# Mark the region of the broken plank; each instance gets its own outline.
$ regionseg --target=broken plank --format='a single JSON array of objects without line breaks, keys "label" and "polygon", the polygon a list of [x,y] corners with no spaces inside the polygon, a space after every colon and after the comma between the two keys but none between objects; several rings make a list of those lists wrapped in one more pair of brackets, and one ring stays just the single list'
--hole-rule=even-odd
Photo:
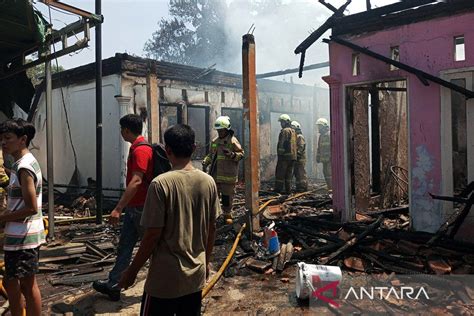
[{"label": "broken plank", "polygon": [[80,253],[78,254],[73,254],[60,256],[50,257],[41,257],[39,260],[40,263],[54,262],[67,260],[72,259],[79,258],[83,255]]},{"label": "broken plank", "polygon": [[107,254],[106,252],[92,243],[93,242],[87,241],[86,243],[87,251],[91,252],[101,258],[103,258],[108,255]]}]

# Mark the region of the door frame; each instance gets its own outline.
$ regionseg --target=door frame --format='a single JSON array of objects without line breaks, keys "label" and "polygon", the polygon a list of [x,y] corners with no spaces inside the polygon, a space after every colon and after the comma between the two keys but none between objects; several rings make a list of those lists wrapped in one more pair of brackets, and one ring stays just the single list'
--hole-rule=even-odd
[{"label": "door frame", "polygon": [[[453,196],[453,175],[452,152],[452,119],[451,96],[452,90],[441,86],[441,158],[442,172],[441,195]],[[441,78],[448,81],[455,79],[466,79],[466,89],[470,90],[474,90],[474,66],[468,68],[452,69],[441,72]],[[467,153],[468,183],[474,180],[474,126],[471,133],[467,130]],[[474,99],[466,99],[466,122],[474,122]],[[445,217],[453,212],[453,203],[449,202],[443,202],[442,209]],[[466,128],[469,128],[469,124],[466,124]]]}]

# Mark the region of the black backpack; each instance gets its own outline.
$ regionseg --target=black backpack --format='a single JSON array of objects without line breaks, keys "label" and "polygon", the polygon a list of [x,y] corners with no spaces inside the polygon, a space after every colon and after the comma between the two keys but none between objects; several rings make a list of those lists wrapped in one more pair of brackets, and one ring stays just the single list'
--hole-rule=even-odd
[{"label": "black backpack", "polygon": [[171,170],[172,166],[167,157],[167,156],[164,145],[159,143],[157,144],[151,144],[151,145],[147,142],[141,142],[137,144],[137,147],[143,145],[151,147],[152,149],[153,157],[152,155],[153,163],[153,178],[149,180],[151,181],[152,180],[159,175]]}]

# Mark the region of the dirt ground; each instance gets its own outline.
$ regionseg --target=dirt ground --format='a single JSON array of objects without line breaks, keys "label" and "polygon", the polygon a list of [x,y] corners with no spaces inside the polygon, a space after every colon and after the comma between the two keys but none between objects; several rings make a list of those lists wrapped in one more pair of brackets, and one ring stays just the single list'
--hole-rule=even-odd
[{"label": "dirt ground", "polygon": [[[436,293],[430,290],[430,294],[434,294],[440,302],[436,304],[421,300],[411,301],[403,301],[388,299],[377,301],[366,300],[355,302],[346,301],[341,307],[335,308],[323,302],[317,302],[313,301],[311,307],[309,301],[298,301],[295,292],[295,283],[296,265],[288,266],[281,274],[264,274],[256,273],[245,268],[237,270],[235,274],[229,277],[222,277],[202,303],[202,315],[360,315],[364,314],[377,315],[401,315],[405,314],[430,316],[435,315],[474,315],[474,306],[470,303],[464,303],[458,298],[447,298],[445,292]],[[140,305],[146,273],[145,269],[140,273],[138,282],[131,288],[123,292],[121,302],[111,302],[106,297],[91,290],[86,291],[82,296],[72,295],[65,297],[61,303],[56,303],[48,314],[55,315],[139,315]],[[368,276],[362,273],[351,273],[343,272],[343,280],[352,285],[362,284]],[[408,311],[417,311],[412,314]]]},{"label": "dirt ground", "polygon": [[[295,273],[295,267],[290,267],[279,275],[266,275],[248,272],[228,278],[222,277],[209,294],[203,301],[202,311],[204,315],[231,314],[273,314],[277,313],[284,314],[307,314],[309,307],[299,306],[294,293]],[[69,313],[76,315],[139,315],[140,305],[146,273],[144,269],[139,276],[139,281],[131,288],[123,292],[120,302],[112,302],[102,295],[89,290],[82,297],[72,296],[64,298],[64,302],[53,305],[51,314],[62,315]]]}]

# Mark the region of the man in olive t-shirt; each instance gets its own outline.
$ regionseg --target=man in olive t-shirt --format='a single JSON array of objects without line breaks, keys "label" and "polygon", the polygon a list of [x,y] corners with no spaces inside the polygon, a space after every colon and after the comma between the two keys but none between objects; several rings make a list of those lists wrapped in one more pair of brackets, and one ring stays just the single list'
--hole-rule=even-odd
[{"label": "man in olive t-shirt", "polygon": [[195,132],[187,125],[178,124],[169,128],[164,135],[168,158],[173,166],[172,170],[155,178],[150,185],[144,207],[141,224],[146,230],[138,251],[129,268],[123,273],[119,286],[125,288],[132,285],[139,270],[151,255],[151,262],[145,285],[140,315],[200,315],[201,303],[201,292],[205,284],[209,262],[215,240],[215,220],[221,213],[216,185],[212,177],[193,167],[191,163],[191,156],[195,148]]}]

